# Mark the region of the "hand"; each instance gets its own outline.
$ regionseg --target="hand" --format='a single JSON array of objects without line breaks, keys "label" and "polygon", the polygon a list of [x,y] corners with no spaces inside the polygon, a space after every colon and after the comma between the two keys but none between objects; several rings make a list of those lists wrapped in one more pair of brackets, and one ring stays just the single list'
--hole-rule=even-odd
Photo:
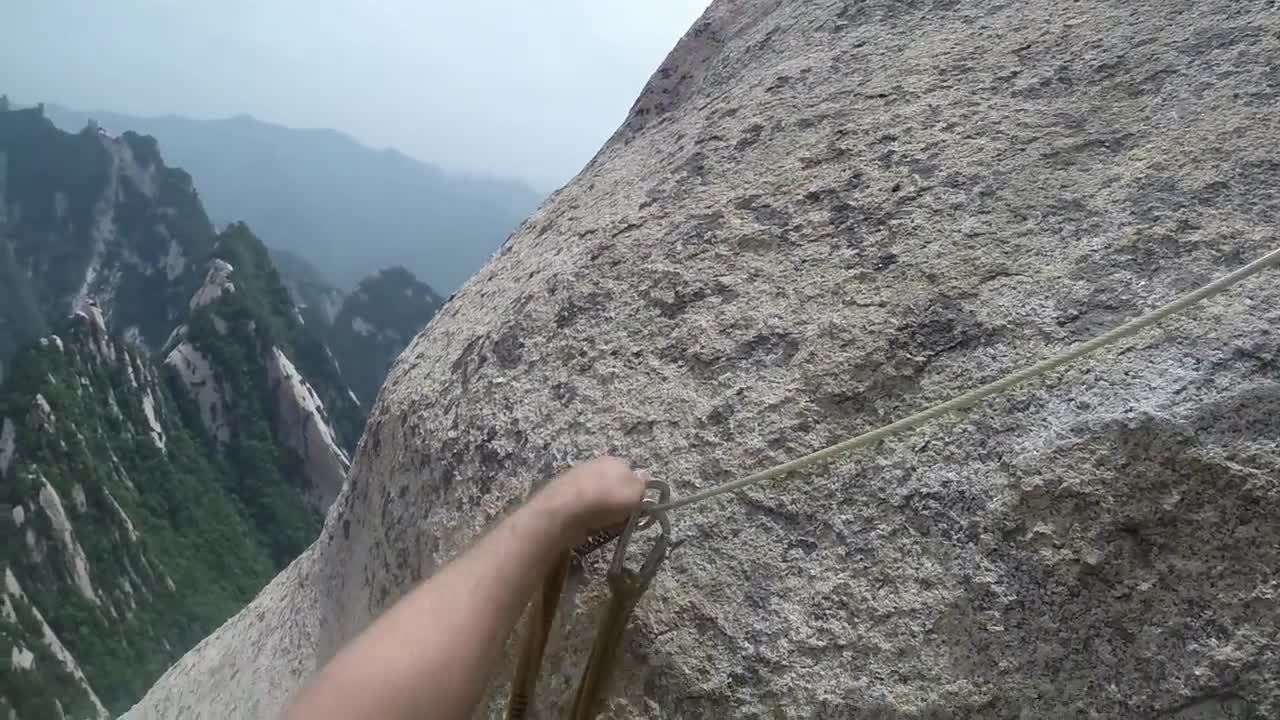
[{"label": "hand", "polygon": [[575,466],[556,478],[537,497],[563,519],[566,545],[576,545],[586,540],[592,532],[621,523],[640,507],[645,491],[646,479],[620,459],[606,456]]}]

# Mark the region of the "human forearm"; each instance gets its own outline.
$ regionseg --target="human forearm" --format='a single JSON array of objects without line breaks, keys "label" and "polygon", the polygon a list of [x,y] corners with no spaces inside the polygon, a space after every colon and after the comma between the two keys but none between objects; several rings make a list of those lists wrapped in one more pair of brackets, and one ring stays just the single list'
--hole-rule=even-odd
[{"label": "human forearm", "polygon": [[455,619],[449,632],[431,632],[417,628],[424,642],[435,642],[423,653],[434,667],[426,671],[433,679],[414,678],[421,692],[417,708],[429,699],[435,718],[466,718],[480,698],[487,683],[488,675],[535,588],[567,544],[571,533],[565,508],[557,506],[550,494],[545,492],[499,525],[470,551],[448,567],[404,611],[404,624],[413,624],[416,618],[432,616]]},{"label": "human forearm", "polygon": [[641,504],[645,481],[617,459],[601,458],[565,472],[460,556],[393,606],[346,647],[310,681],[286,713],[289,720],[468,718],[481,696],[494,662],[536,586],[565,549],[586,539],[588,531],[620,523]]},{"label": "human forearm", "polygon": [[566,512],[550,494],[542,493],[502,522],[463,555],[406,596],[332,661],[294,706],[289,718],[352,718],[419,719],[424,708],[429,709],[433,718],[467,718],[483,691],[489,670],[519,617],[530,595],[568,539]]}]

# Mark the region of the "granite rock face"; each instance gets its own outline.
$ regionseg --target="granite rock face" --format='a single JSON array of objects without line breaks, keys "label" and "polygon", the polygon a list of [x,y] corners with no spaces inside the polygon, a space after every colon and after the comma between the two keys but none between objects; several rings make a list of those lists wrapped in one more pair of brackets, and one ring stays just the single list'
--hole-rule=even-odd
[{"label": "granite rock face", "polygon": [[[129,717],[262,717],[279,708],[310,670],[420,578],[430,575],[546,475],[601,448],[626,457],[685,493],[791,458],[903,415],[1067,347],[1274,248],[1280,211],[1280,16],[1271,2],[796,2],[716,1],[657,71],[623,126],[577,178],[547,201],[398,359],[320,540],[246,608],[166,674]],[[611,692],[610,718],[1073,717],[1252,718],[1280,716],[1280,279],[1273,271],[1092,361],[834,466],[673,513],[677,546],[639,608]],[[542,717],[561,717],[603,597],[601,557],[562,612],[541,688]],[[486,717],[497,717],[511,662],[498,671]]]}]

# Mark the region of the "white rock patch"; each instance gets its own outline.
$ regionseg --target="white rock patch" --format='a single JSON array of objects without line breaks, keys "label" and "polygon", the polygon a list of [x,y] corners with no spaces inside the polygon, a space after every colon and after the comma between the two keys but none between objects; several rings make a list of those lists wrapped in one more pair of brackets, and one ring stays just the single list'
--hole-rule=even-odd
[{"label": "white rock patch", "polygon": [[345,300],[344,295],[340,292],[334,291],[323,294],[321,302],[321,311],[327,323],[332,324],[335,320],[343,305]]},{"label": "white rock patch", "polygon": [[4,418],[0,425],[0,476],[7,472],[16,451],[16,430],[13,422],[9,418]]},{"label": "white rock patch", "polygon": [[303,458],[305,471],[312,484],[313,496],[322,508],[327,508],[343,485],[351,460],[337,444],[335,434],[325,417],[323,404],[315,392],[280,349],[274,346],[268,362],[268,375],[276,395],[278,417],[282,418],[283,435],[285,442]]},{"label": "white rock patch", "polygon": [[157,192],[156,183],[156,165],[141,166],[133,153],[132,148],[128,143],[113,139],[104,138],[103,145],[111,154],[115,168],[120,173],[127,177],[138,191],[149,198],[154,198]]},{"label": "white rock patch", "polygon": [[123,415],[120,409],[113,389],[108,387],[108,412],[111,418],[118,421],[123,419]]},{"label": "white rock patch", "polygon": [[[30,608],[41,629],[42,641],[52,654],[77,681],[85,691],[96,710],[98,719],[110,717],[96,694],[92,689],[75,659],[45,621],[38,608],[31,604]],[[6,567],[4,575],[4,593],[7,607],[15,599],[27,600],[17,579],[10,568]],[[13,613],[12,607],[5,616]]]},{"label": "white rock patch", "polygon": [[111,340],[106,327],[106,322],[101,307],[93,301],[84,301],[79,307],[75,314],[87,323],[91,337],[90,349],[99,360],[110,362],[114,362],[117,356],[115,347]]},{"label": "white rock patch", "polygon": [[126,328],[122,335],[124,342],[129,345],[140,346],[144,346],[145,344],[140,328],[134,324]]},{"label": "white rock patch", "polygon": [[150,388],[146,388],[142,398],[142,405],[144,413],[147,420],[151,437],[154,444],[163,452],[166,450],[166,438],[161,425],[158,419],[155,406],[155,400]]},{"label": "white rock patch", "polygon": [[82,547],[75,538],[73,529],[62,502],[57,492],[45,478],[40,477],[41,486],[38,496],[39,504],[48,517],[56,538],[62,548],[68,570],[71,574],[76,587],[84,598],[98,605],[99,599],[90,578],[88,561]]},{"label": "white rock patch", "polygon": [[137,387],[138,383],[133,364],[131,359],[127,359],[125,366],[126,373],[131,387]]},{"label": "white rock patch", "polygon": [[131,611],[136,609],[135,591],[128,579],[122,579],[120,584],[129,605]]},{"label": "white rock patch", "polygon": [[15,526],[21,528],[25,521],[25,509],[21,504],[13,507],[11,514],[14,522]]},{"label": "white rock patch", "polygon": [[15,671],[29,671],[34,667],[35,659],[34,653],[27,649],[15,644],[11,650],[11,669]]},{"label": "white rock patch", "polygon": [[[73,504],[77,511],[81,513],[85,512],[87,505],[87,500],[82,484],[76,483],[72,487],[72,492],[71,492]],[[83,445],[83,437],[82,442]]]},{"label": "white rock patch", "polygon": [[226,320],[219,315],[215,313],[211,315],[211,320],[216,331],[221,335],[226,335],[229,329],[229,326]]},{"label": "white rock patch", "polygon": [[24,541],[33,560],[37,562],[41,561],[44,556],[43,550],[41,546],[37,541],[33,528],[29,526],[24,530]]},{"label": "white rock patch", "polygon": [[183,341],[165,358],[165,364],[175,368],[188,392],[198,406],[202,422],[209,433],[220,443],[227,443],[230,438],[230,428],[227,422],[226,406],[230,399],[230,389],[222,387],[215,378],[212,366],[208,358],[188,342]]},{"label": "white rock patch", "polygon": [[230,279],[234,269],[230,264],[220,259],[214,259],[211,263],[202,286],[198,289],[189,302],[190,309],[194,310],[214,302],[225,292],[234,292],[234,285]]},{"label": "white rock patch", "polygon": [[16,624],[18,620],[15,607],[9,597],[9,593],[0,593],[0,618],[6,622],[12,624]]},{"label": "white rock patch", "polygon": [[123,525],[130,540],[134,542],[138,541],[138,535],[132,521],[124,510],[118,503],[110,491],[104,489],[104,492],[109,502],[119,515]]},{"label": "white rock patch", "polygon": [[96,290],[101,290],[99,280],[106,248],[115,244],[118,232],[114,216],[114,212],[119,193],[119,179],[121,167],[120,152],[111,148],[110,143],[106,143],[112,166],[107,176],[108,181],[95,205],[90,235],[92,244],[92,254],[80,287],[73,297],[71,308],[73,312],[79,311]]}]

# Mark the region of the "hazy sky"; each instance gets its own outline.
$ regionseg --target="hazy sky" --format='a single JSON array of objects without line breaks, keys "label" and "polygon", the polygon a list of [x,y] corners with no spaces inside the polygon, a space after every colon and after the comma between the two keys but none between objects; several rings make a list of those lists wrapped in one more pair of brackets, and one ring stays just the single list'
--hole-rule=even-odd
[{"label": "hazy sky", "polygon": [[245,113],[284,125],[335,128],[377,147],[389,146],[452,169],[519,177],[548,190],[572,177],[621,122],[648,77],[710,1],[697,0],[0,0],[0,90],[20,102],[51,101],[81,110],[109,110],[132,114],[176,114],[208,118]]}]

